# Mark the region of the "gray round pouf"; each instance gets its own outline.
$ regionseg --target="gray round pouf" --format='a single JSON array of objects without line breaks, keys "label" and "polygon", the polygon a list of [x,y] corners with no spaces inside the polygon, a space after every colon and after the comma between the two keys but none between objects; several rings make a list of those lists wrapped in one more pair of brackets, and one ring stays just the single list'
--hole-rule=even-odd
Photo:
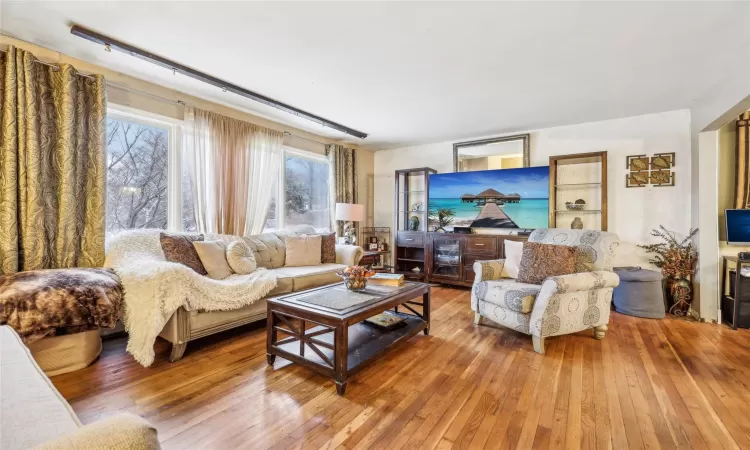
[{"label": "gray round pouf", "polygon": [[620,283],[618,287],[614,288],[613,301],[617,312],[633,316],[649,318],[665,318],[665,306],[663,297],[662,276],[660,272],[633,267],[617,267],[613,270],[620,278]]}]

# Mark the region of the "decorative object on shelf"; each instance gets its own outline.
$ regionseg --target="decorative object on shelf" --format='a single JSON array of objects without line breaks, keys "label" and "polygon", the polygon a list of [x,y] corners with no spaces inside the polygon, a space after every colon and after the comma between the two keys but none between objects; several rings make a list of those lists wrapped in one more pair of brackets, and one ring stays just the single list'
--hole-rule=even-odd
[{"label": "decorative object on shelf", "polygon": [[370,243],[369,246],[369,250],[374,251],[378,251],[379,247],[377,243]]},{"label": "decorative object on shelf", "polygon": [[373,235],[374,236],[369,236],[368,241],[371,244],[377,244],[378,242],[378,237]]},{"label": "decorative object on shelf", "polygon": [[670,314],[674,316],[687,316],[692,300],[692,277],[694,273],[697,260],[697,253],[692,243],[692,239],[699,229],[691,229],[688,235],[683,239],[679,240],[674,232],[668,230],[660,224],[659,228],[651,231],[652,236],[659,238],[664,242],[638,246],[655,255],[649,262],[662,270],[662,274],[667,278],[668,292],[672,298],[673,304],[669,310]]},{"label": "decorative object on shelf", "polygon": [[[530,134],[521,134],[457,143],[453,144],[453,172],[460,172],[506,168],[530,167]],[[497,166],[501,160],[502,167]]]},{"label": "decorative object on shelf", "polygon": [[644,187],[648,184],[649,180],[649,175],[648,170],[644,172],[632,172],[626,175],[626,188],[640,187]]},{"label": "decorative object on shelf", "polygon": [[421,273],[421,269],[418,267],[414,267],[412,270],[412,272],[417,273]]},{"label": "decorative object on shelf", "polygon": [[649,158],[645,155],[635,155],[626,157],[627,163],[627,169],[632,172],[644,171],[648,171],[649,167]]},{"label": "decorative object on shelf", "polygon": [[565,204],[567,209],[570,210],[582,210],[585,208],[586,204],[585,200],[581,199],[578,199],[574,202],[566,202]]},{"label": "decorative object on shelf", "polygon": [[383,241],[384,242],[380,242],[379,245],[378,250],[383,252],[387,252],[389,250],[389,246],[387,242]]},{"label": "decorative object on shelf", "polygon": [[365,210],[364,205],[348,203],[336,203],[335,210],[335,220],[345,222],[343,234],[345,244],[352,245],[356,244],[356,228],[353,222],[360,222],[365,220]]},{"label": "decorative object on shelf", "polygon": [[650,158],[650,170],[663,170],[672,168],[675,164],[675,153],[668,153],[656,154]]},{"label": "decorative object on shelf", "polygon": [[361,266],[351,266],[336,274],[342,278],[347,289],[354,291],[360,291],[366,288],[368,278],[376,274],[375,272]]},{"label": "decorative object on shelf", "polygon": [[571,223],[571,229],[583,229],[583,223],[580,217],[575,217],[573,221]]},{"label": "decorative object on shelf", "polygon": [[411,216],[408,223],[408,227],[410,231],[419,231],[419,227],[420,221],[418,216],[414,215],[412,216]]},{"label": "decorative object on shelf", "polygon": [[455,215],[455,210],[451,208],[438,208],[430,210],[428,216],[428,220],[435,225],[434,231],[440,232],[444,232],[447,230],[444,228],[450,226],[453,222]]},{"label": "decorative object on shelf", "polygon": [[382,269],[384,268],[383,255],[378,255],[376,258],[374,263],[372,264],[371,269]]},{"label": "decorative object on shelf", "polygon": [[650,183],[656,187],[675,186],[675,174],[670,170],[652,170],[650,173]]},{"label": "decorative object on shelf", "polygon": [[411,211],[414,212],[422,212],[424,207],[424,206],[423,202],[416,202],[418,203],[413,204],[411,208]]}]

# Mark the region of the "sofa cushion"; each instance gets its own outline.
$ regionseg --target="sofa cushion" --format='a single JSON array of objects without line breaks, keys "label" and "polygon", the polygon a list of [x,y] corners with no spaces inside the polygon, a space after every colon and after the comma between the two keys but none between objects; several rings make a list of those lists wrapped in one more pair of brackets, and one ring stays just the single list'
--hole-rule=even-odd
[{"label": "sofa cushion", "polygon": [[197,235],[193,234],[175,234],[160,232],[160,241],[166,260],[172,262],[180,263],[192,269],[201,275],[207,275],[208,273],[203,265],[197,252],[192,243],[195,241],[203,241],[205,237],[201,234]]},{"label": "sofa cushion", "polygon": [[[315,266],[287,267],[272,270],[278,277],[279,284],[288,279],[292,281],[292,291],[297,292],[342,281],[336,273],[346,268],[346,265],[336,264],[323,264]],[[269,295],[273,295],[274,290]]]},{"label": "sofa cushion", "polygon": [[238,274],[249,274],[255,271],[257,267],[257,263],[254,252],[250,248],[244,240],[239,240],[228,244],[226,251],[226,258],[229,265],[234,272]]},{"label": "sofa cushion", "polygon": [[303,235],[299,236],[285,236],[286,253],[285,260],[285,267],[316,266],[321,264],[321,242],[322,240],[320,235]]},{"label": "sofa cushion", "polygon": [[4,450],[27,449],[63,434],[75,431],[81,425],[73,411],[35,362],[27,348],[13,329],[7,326],[0,326],[0,391],[0,448]]},{"label": "sofa cushion", "polygon": [[502,279],[500,280],[495,280],[479,282],[474,285],[474,293],[477,299],[513,311],[523,313],[529,313],[532,311],[534,302],[541,289],[541,285],[522,283],[512,279]]},{"label": "sofa cushion", "polygon": [[210,279],[223,280],[233,273],[232,269],[227,261],[226,252],[226,243],[220,240],[214,241],[196,241],[192,243],[195,248],[203,265],[207,272]]},{"label": "sofa cushion", "polygon": [[336,237],[335,233],[328,233],[326,234],[320,234],[321,238],[321,263],[324,264],[332,263],[336,263]]}]

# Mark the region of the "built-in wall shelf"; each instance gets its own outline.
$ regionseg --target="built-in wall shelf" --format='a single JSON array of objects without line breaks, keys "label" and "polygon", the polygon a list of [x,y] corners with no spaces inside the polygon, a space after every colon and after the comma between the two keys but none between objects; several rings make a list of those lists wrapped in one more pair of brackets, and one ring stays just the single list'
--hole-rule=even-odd
[{"label": "built-in wall shelf", "polygon": [[[550,157],[549,170],[550,193],[549,198],[549,227],[570,228],[575,221],[578,226],[582,223],[584,229],[607,230],[607,151],[555,156]],[[584,203],[584,209],[579,210],[566,208],[566,203],[577,203]]]}]

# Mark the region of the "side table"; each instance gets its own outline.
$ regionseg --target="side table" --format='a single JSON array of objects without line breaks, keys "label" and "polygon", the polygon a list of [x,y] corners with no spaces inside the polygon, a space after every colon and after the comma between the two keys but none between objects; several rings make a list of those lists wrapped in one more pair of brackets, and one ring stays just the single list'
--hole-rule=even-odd
[{"label": "side table", "polygon": [[[750,260],[742,260],[735,256],[722,256],[721,293],[721,308],[722,320],[730,325],[732,329],[743,328],[750,328],[750,289],[742,289],[750,287],[750,278],[741,276],[741,271],[743,266],[750,266]],[[736,270],[733,284],[730,278],[729,285],[727,283],[730,262],[734,263]]]}]

